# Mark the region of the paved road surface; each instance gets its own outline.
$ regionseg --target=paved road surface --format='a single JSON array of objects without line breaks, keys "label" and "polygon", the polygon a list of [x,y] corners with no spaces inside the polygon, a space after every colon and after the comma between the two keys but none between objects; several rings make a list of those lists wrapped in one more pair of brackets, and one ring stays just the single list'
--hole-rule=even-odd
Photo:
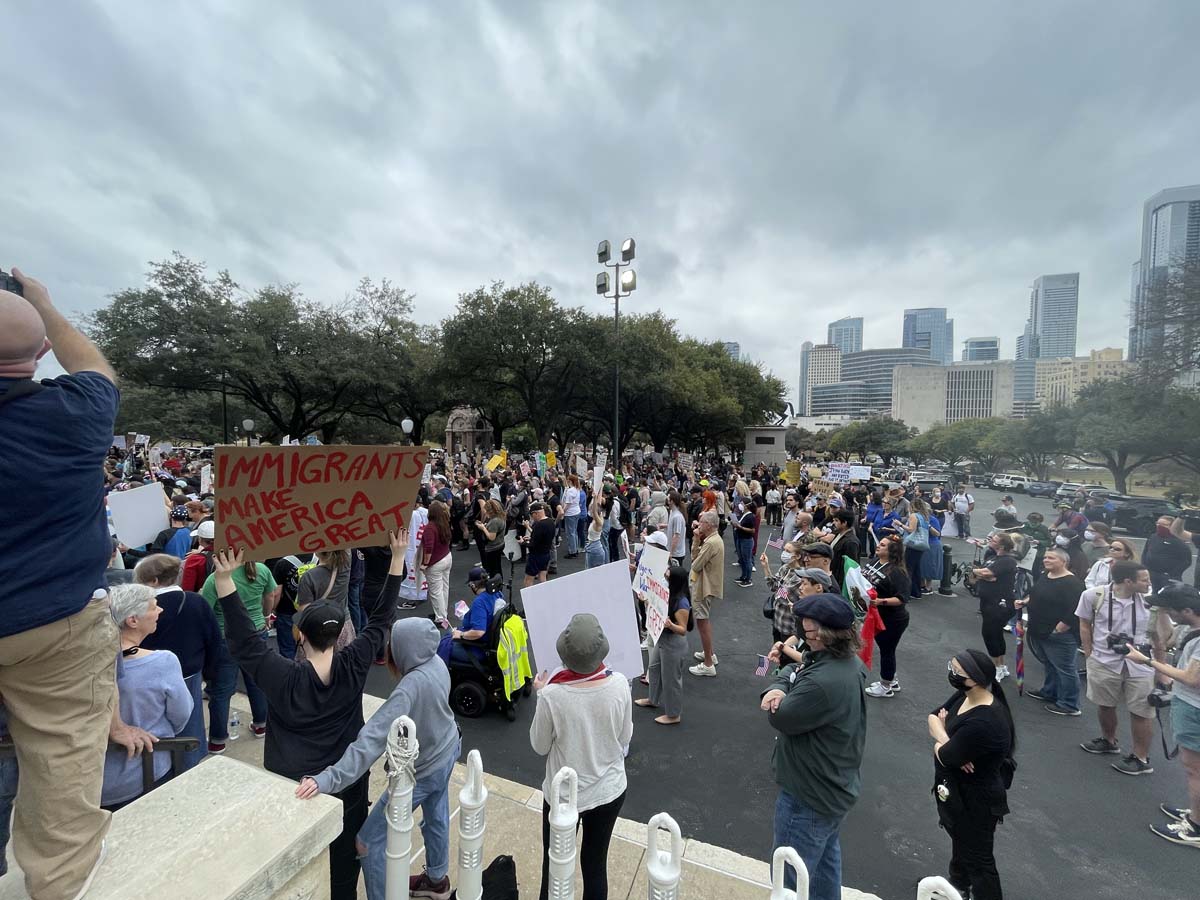
[{"label": "paved road surface", "polygon": [[[1038,702],[1017,697],[1010,684],[1008,693],[1017,717],[1019,770],[1009,799],[1013,812],[998,830],[997,855],[1007,895],[1018,899],[1055,896],[1057,900],[1175,900],[1197,896],[1200,855],[1152,836],[1146,825],[1162,818],[1157,803],[1186,804],[1184,775],[1178,761],[1165,761],[1155,734],[1154,775],[1134,778],[1112,771],[1109,757],[1088,756],[1077,745],[1097,734],[1093,706],[1085,703],[1083,717],[1068,720],[1045,713]],[[671,727],[654,724],[652,711],[635,708],[635,734],[627,765],[630,787],[623,814],[643,822],[664,809],[676,818],[686,835],[762,859],[770,859],[775,795],[770,765],[774,735],[757,703],[766,681],[753,675],[756,656],[770,644],[770,624],[761,616],[762,573],[756,573],[756,587],[743,589],[734,584],[736,569],[727,567],[726,600],[714,612],[714,632],[720,664],[718,678],[686,677],[683,724]],[[901,693],[890,699],[871,700],[862,795],[842,827],[845,884],[894,900],[915,897],[915,882],[927,874],[944,874],[950,843],[938,827],[931,793],[931,748],[924,717],[951,694],[945,678],[945,660],[959,648],[982,646],[975,600],[964,593],[955,597],[930,596],[910,606],[911,624],[899,648]],[[528,701],[512,724],[497,712],[462,722],[466,748],[480,748],[487,771],[530,785],[541,785],[545,762],[529,748],[528,729],[534,706]],[[475,553],[456,553],[451,581],[453,602],[468,596],[462,581]],[[979,533],[1002,494],[979,489],[975,524]],[[385,669],[376,667],[367,686],[370,693],[385,696],[393,686]],[[1018,510],[1051,512],[1051,503],[1018,496]],[[1041,667],[1029,654],[1026,665],[1027,683],[1040,685]],[[581,560],[561,563],[560,575],[578,570]],[[1122,712],[1120,739],[1128,747],[1128,721]],[[957,559],[966,553],[961,542],[952,541]],[[635,696],[645,696],[645,687],[634,685]],[[727,564],[735,557],[727,540]]]}]

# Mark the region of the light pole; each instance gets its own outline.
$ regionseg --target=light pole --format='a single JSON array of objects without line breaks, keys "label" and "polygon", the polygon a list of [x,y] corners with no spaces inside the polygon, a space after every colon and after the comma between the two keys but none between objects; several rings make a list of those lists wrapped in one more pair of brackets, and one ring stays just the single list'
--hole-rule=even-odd
[{"label": "light pole", "polygon": [[622,274],[621,268],[628,265],[635,257],[635,240],[629,237],[622,243],[620,260],[611,261],[611,249],[609,240],[602,240],[597,247],[597,261],[607,267],[615,269],[615,278],[611,279],[608,272],[599,272],[596,277],[596,293],[614,301],[614,402],[612,431],[614,471],[620,471],[619,430],[619,398],[620,384],[619,361],[619,302],[622,297],[628,297],[637,288],[636,273],[630,267]]}]

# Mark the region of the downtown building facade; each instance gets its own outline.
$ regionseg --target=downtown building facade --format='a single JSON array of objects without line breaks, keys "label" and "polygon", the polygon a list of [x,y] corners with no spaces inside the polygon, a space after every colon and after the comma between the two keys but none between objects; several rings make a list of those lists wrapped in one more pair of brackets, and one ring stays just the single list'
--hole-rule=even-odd
[{"label": "downtown building facade", "polygon": [[1163,352],[1165,333],[1159,294],[1167,281],[1185,265],[1200,263],[1200,184],[1163,190],[1149,198],[1143,206],[1140,256],[1132,268],[1128,342],[1128,357],[1131,362],[1152,359]]},{"label": "downtown building facade", "polygon": [[966,419],[1012,416],[1014,411],[1014,362],[1007,361],[963,362],[940,366],[899,366],[894,370],[891,411],[891,417],[923,431],[936,424],[949,424]]},{"label": "downtown building facade", "polygon": [[1044,410],[1057,406],[1069,406],[1076,400],[1081,390],[1092,383],[1120,378],[1131,371],[1132,365],[1125,360],[1123,351],[1119,348],[1106,348],[1091,351],[1088,356],[1054,359],[1036,360],[1034,393],[1038,408]]},{"label": "downtown building facade", "polygon": [[827,329],[827,343],[838,347],[843,356],[861,351],[863,343],[863,317],[847,317],[828,324]]},{"label": "downtown building facade", "polygon": [[1016,359],[1074,358],[1076,350],[1079,292],[1079,272],[1039,276],[1034,282],[1030,293],[1029,313],[1024,332],[1017,339]]},{"label": "downtown building facade", "polygon": [[987,337],[973,337],[965,340],[961,360],[965,362],[984,361],[992,361],[1000,359],[1000,342],[998,337],[991,336]]}]

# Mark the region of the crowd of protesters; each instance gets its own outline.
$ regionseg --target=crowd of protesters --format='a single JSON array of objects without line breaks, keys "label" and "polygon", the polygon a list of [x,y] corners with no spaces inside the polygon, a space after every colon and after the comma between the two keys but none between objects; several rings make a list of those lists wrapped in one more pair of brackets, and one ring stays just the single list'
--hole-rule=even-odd
[{"label": "crowd of protesters", "polygon": [[[655,724],[677,725],[684,715],[685,676],[718,677],[719,614],[726,580],[725,535],[732,540],[739,589],[759,587],[766,595],[763,664],[778,668],[760,703],[777,733],[775,843],[796,847],[810,872],[813,898],[839,896],[839,825],[857,797],[868,704],[900,693],[904,635],[912,616],[943,575],[942,535],[970,536],[976,501],[964,484],[924,490],[906,481],[835,484],[808,472],[791,484],[778,467],[709,460],[695,467],[639,450],[594,480],[564,455],[561,467],[486,465],[483,456],[438,454],[417,499],[426,523],[412,544],[403,529],[384,547],[362,547],[251,562],[215,547],[214,496],[203,489],[202,461],[185,451],[112,446],[118,399],[115,374],[95,347],[56,311],[44,286],[18,273],[25,296],[0,291],[0,451],[39,459],[39,467],[0,469],[0,496],[21,514],[0,516],[0,570],[9,614],[0,632],[0,708],[13,742],[20,795],[13,818],[12,848],[36,900],[82,896],[102,863],[110,813],[137,798],[144,787],[134,755],[169,737],[191,736],[198,746],[174,768],[164,754],[152,767],[155,781],[175,776],[232,741],[230,703],[240,677],[251,709],[248,734],[263,739],[266,768],[300,782],[299,797],[330,793],[343,801],[343,832],[330,849],[331,897],[355,897],[361,867],[370,898],[383,897],[385,795],[368,813],[367,774],[396,715],[414,716],[422,738],[413,803],[422,806],[427,866],[409,885],[413,897],[450,897],[448,783],[461,749],[440,644],[486,634],[505,594],[552,578],[561,559],[584,557],[587,568],[624,560],[634,569],[641,546],[658,546],[670,559],[668,618],[657,641],[646,634],[645,611],[634,598],[649,660],[645,696],[636,700],[606,666],[607,639],[594,617],[577,617],[559,639],[563,671],[539,675],[531,746],[546,757],[548,778],[564,763],[592,779],[581,797],[584,878],[592,896],[603,897],[608,841],[625,795],[624,756],[632,736],[632,706],[656,710]],[[1081,749],[1118,758],[1111,768],[1125,775],[1150,775],[1154,688],[1174,683],[1170,706],[1188,777],[1189,807],[1162,806],[1169,822],[1151,828],[1170,842],[1200,847],[1200,666],[1200,594],[1179,583],[1200,538],[1165,516],[1141,553],[1100,518],[1090,497],[1065,502],[1051,526],[1036,512],[1022,520],[1006,496],[967,576],[980,603],[982,650],[955,650],[945,664],[953,695],[928,716],[939,822],[951,838],[950,880],[977,900],[1001,896],[992,842],[1013,777],[1017,737],[1003,688],[1009,630],[1021,637],[1046,670],[1042,687],[1025,692],[1058,716],[1081,716],[1077,653],[1086,655],[1087,696],[1096,707],[1100,734]],[[106,524],[105,495],[159,482],[169,526],[145,547],[126,547]],[[399,681],[380,713],[364,723],[360,702],[368,672],[378,661]],[[454,629],[449,590],[456,564],[478,597]],[[397,611],[421,607],[421,595],[401,602],[401,584],[411,575],[427,586],[428,613],[396,621]],[[35,382],[36,361],[52,347],[67,375]],[[868,685],[861,660],[879,648],[880,679]],[[1120,749],[1118,712],[1124,706],[1130,721],[1131,753]],[[14,796],[0,791],[0,813],[7,824]],[[765,522],[779,565],[759,545]],[[13,766],[4,762],[0,786],[13,784]],[[693,629],[701,647],[689,655]]]}]

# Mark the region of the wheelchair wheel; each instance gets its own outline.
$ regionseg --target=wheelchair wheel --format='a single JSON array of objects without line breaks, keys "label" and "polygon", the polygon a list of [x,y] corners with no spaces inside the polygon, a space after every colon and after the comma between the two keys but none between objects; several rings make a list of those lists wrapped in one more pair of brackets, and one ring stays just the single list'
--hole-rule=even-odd
[{"label": "wheelchair wheel", "polygon": [[474,718],[482,715],[486,707],[486,697],[484,691],[478,684],[468,681],[463,681],[453,687],[450,696],[450,704],[457,714],[470,718]]}]

